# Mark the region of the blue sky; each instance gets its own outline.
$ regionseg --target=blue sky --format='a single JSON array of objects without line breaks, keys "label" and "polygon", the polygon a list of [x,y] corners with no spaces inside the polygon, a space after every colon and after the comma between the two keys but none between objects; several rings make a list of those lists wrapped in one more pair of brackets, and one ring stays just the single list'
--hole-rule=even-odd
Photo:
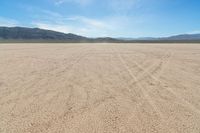
[{"label": "blue sky", "polygon": [[106,36],[115,37],[152,37],[167,36],[185,33],[200,33],[200,0],[0,0],[0,26],[13,26],[36,27],[64,32],[67,33],[73,33],[90,37],[102,37]]}]

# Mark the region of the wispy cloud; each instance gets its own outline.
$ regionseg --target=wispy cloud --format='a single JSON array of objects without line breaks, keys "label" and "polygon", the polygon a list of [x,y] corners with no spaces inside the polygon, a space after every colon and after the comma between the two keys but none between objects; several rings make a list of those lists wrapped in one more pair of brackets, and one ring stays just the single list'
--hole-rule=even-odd
[{"label": "wispy cloud", "polygon": [[71,17],[63,17],[63,19],[59,19],[59,22],[58,20],[54,21],[45,21],[39,20],[41,21],[36,21],[32,22],[32,25],[36,27],[43,28],[41,29],[46,29],[58,31],[66,33],[73,33],[82,35],[87,36],[93,37],[98,36],[104,36],[108,35],[107,33],[111,28],[105,21],[101,21],[96,19],[87,18],[82,16],[73,16]]},{"label": "wispy cloud", "polygon": [[186,34],[200,34],[200,30],[193,30],[195,31],[191,31]]},{"label": "wispy cloud", "polygon": [[61,5],[67,3],[75,3],[82,6],[87,6],[92,4],[93,3],[98,4],[100,2],[108,3],[106,5],[110,7],[110,9],[111,9],[117,12],[122,12],[130,10],[131,8],[135,6],[141,1],[143,0],[105,0],[101,1],[97,0],[53,0],[56,6],[57,5]]},{"label": "wispy cloud", "polygon": [[58,31],[66,33],[72,33],[90,37],[117,36],[122,36],[124,30],[131,26],[131,20],[128,18],[124,16],[125,17],[118,17],[120,16],[103,18],[101,20],[90,18],[89,18],[82,16],[75,16],[73,17],[67,17],[62,19],[64,20],[57,22],[59,21],[34,21],[32,24],[33,26],[38,27],[43,29],[47,29],[51,30]]},{"label": "wispy cloud", "polygon": [[18,21],[8,18],[0,17],[0,26],[6,26],[11,27],[19,25]]},{"label": "wispy cloud", "polygon": [[131,18],[126,15],[116,15],[101,17],[95,18],[83,16],[74,15],[70,16],[66,16],[58,13],[59,12],[54,12],[47,10],[45,10],[41,9],[36,11],[41,13],[39,13],[39,15],[34,18],[32,22],[32,27],[38,27],[43,29],[47,29],[67,33],[72,33],[90,37],[105,36],[124,36],[122,35],[126,33],[129,34],[133,34],[129,31],[133,31],[133,25],[138,23],[142,23],[140,18]]},{"label": "wispy cloud", "polygon": [[[82,35],[87,36],[97,36],[97,34],[100,35],[106,35],[107,31],[113,26],[109,26],[109,25],[106,21],[98,19],[91,18],[82,16],[75,16],[77,15],[71,16],[67,16],[60,14],[60,13],[42,9],[38,9],[34,12],[37,12],[38,15],[35,15],[33,20],[31,24],[32,24],[32,27],[38,27],[43,29],[47,29],[51,30],[58,31],[66,33],[73,33]],[[34,14],[36,13],[32,13]]]},{"label": "wispy cloud", "polygon": [[83,6],[90,4],[93,0],[54,0],[56,5],[60,5],[66,3],[73,3],[71,2],[76,3]]},{"label": "wispy cloud", "polygon": [[109,28],[107,24],[101,20],[88,18],[87,17],[79,16],[72,16],[74,17],[70,17],[66,19],[73,21],[77,21],[83,23],[88,26],[92,27],[101,28]]},{"label": "wispy cloud", "polygon": [[[32,20],[31,27],[36,27],[67,33],[72,33],[90,37],[105,36],[122,36],[125,34],[132,34],[134,29],[134,24],[140,23],[141,19],[139,18],[130,17],[126,14],[113,14],[109,15],[109,14],[99,17],[100,16],[95,16],[75,15],[71,14],[65,15],[58,12],[53,11],[44,9],[41,9],[37,7],[32,7],[27,9],[27,11],[31,13],[33,18]],[[118,0],[109,0],[108,3],[110,7],[115,8],[119,11],[122,10],[127,11],[132,7],[130,6],[134,6],[134,2],[140,0],[126,0],[130,2],[129,3],[125,3],[124,4],[122,0],[116,1]],[[69,2],[73,0],[71,0],[65,0],[62,2]],[[94,1],[96,0],[90,0],[85,3]],[[57,2],[60,1],[62,5],[62,3],[60,0],[56,0]],[[76,0],[80,2],[82,0]]]},{"label": "wispy cloud", "polygon": [[119,14],[123,13],[126,13],[135,6],[136,7],[141,0],[109,0],[108,2],[110,7],[117,13],[121,13]]}]

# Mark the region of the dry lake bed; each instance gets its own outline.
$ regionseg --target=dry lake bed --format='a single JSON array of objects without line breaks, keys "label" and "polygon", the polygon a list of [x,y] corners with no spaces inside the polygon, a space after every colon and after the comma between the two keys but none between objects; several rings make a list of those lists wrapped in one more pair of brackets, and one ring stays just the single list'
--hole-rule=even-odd
[{"label": "dry lake bed", "polygon": [[0,133],[200,133],[200,44],[0,44]]}]

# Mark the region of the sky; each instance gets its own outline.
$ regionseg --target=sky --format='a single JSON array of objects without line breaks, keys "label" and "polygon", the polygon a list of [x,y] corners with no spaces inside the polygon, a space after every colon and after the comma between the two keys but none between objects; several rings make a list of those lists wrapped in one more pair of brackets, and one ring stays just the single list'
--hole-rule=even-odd
[{"label": "sky", "polygon": [[68,33],[72,33],[84,36],[91,37],[126,37],[130,38],[145,37],[162,37],[174,35],[179,34],[187,34],[200,33],[200,0],[0,0],[0,26],[5,26],[12,27],[16,26],[25,27],[35,27],[39,28],[46,29]]}]

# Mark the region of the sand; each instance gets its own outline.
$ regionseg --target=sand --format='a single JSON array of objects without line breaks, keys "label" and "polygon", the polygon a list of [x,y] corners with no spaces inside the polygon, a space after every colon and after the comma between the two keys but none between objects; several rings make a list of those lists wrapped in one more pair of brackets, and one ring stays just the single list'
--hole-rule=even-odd
[{"label": "sand", "polygon": [[200,133],[200,44],[0,44],[0,133]]}]

